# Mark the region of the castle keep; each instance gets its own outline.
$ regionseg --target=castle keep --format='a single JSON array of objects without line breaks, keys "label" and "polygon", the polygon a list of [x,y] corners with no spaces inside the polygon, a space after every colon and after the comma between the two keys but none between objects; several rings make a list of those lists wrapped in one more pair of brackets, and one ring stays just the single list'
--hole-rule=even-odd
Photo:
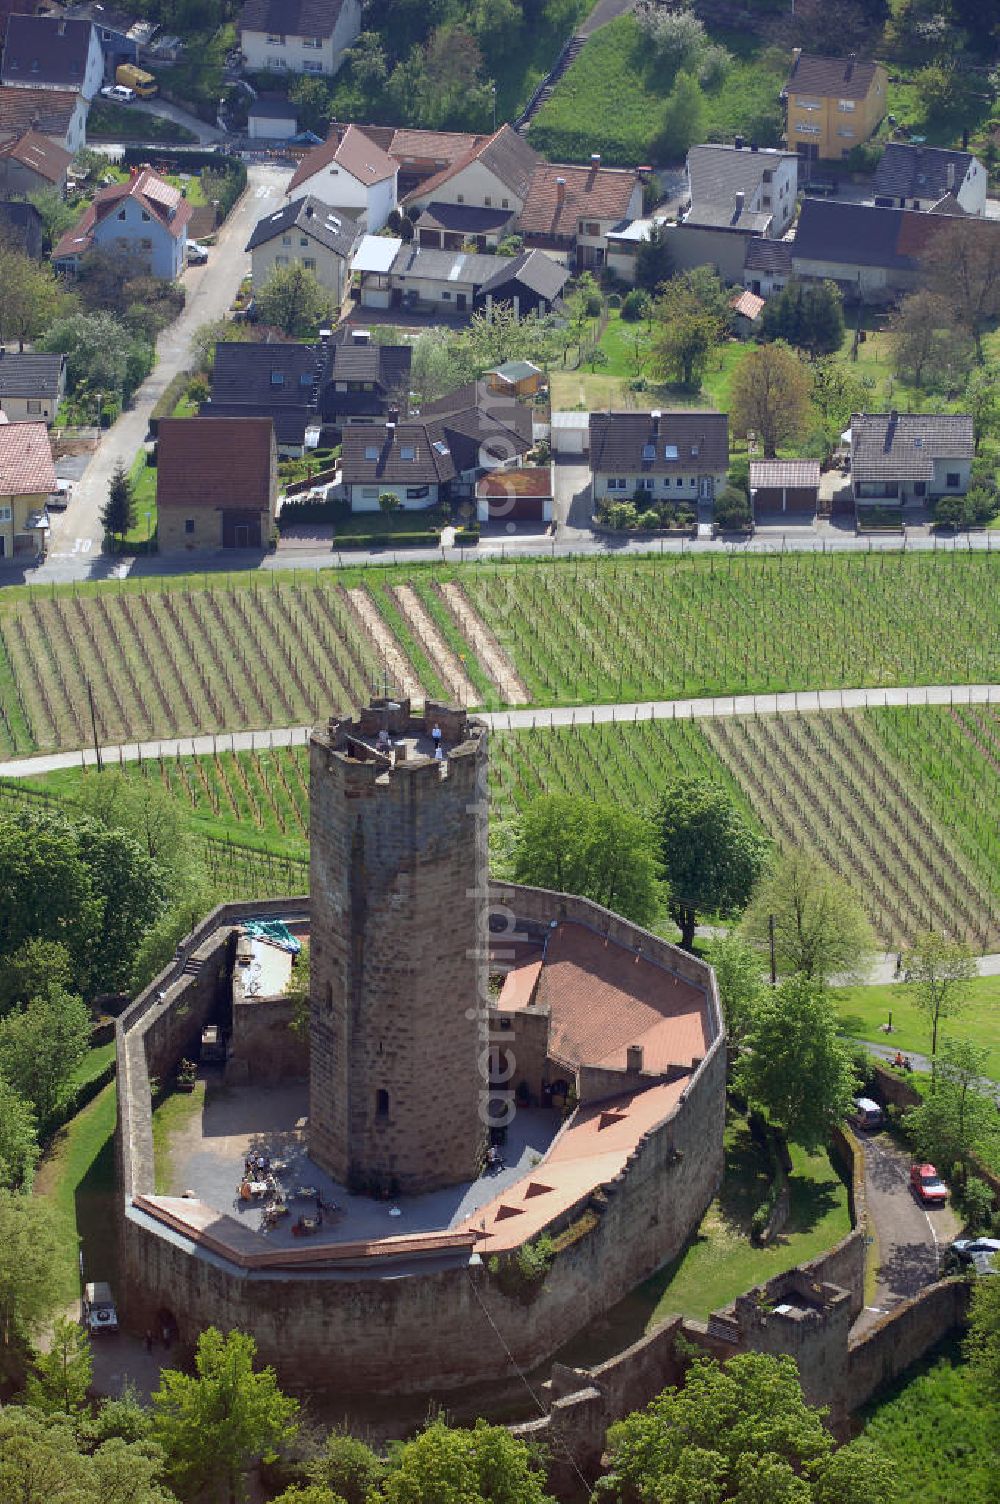
[{"label": "castle keep", "polygon": [[486,1134],[479,1111],[477,1004],[487,997],[487,766],[485,725],[433,703],[416,717],[408,704],[376,700],[355,719],[335,720],[312,734],[310,750],[311,864],[310,1148],[315,1162],[351,1189],[398,1195],[474,1179],[483,1164]]}]

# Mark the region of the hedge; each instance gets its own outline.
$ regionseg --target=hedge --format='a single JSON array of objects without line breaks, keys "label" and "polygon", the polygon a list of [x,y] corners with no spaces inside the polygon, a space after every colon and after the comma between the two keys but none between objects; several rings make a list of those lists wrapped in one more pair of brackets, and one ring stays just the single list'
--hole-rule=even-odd
[{"label": "hedge", "polygon": [[[441,547],[439,532],[424,530],[424,531],[365,534],[348,534],[332,539],[335,552],[358,549],[419,547]],[[456,530],[454,546],[458,547],[475,546],[479,540],[479,528],[469,528]]]},{"label": "hedge", "polygon": [[183,371],[176,374],[155,404],[149,419],[149,434],[155,438],[158,432],[159,419],[170,417],[179,401],[184,394],[191,380],[191,371]]}]

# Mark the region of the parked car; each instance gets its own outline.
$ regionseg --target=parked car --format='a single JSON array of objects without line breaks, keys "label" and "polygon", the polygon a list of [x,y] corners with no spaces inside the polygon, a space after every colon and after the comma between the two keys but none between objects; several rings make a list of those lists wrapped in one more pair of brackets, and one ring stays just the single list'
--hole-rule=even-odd
[{"label": "parked car", "polygon": [[883,1115],[880,1105],[871,1098],[859,1097],[854,1099],[854,1109],[851,1115],[851,1119],[856,1126],[863,1129],[872,1130],[880,1128],[883,1123]]},{"label": "parked car", "polygon": [[102,87],[100,91],[101,96],[115,103],[126,104],[134,102],[136,98],[136,94],[134,90],[123,85],[116,84]]},{"label": "parked car", "polygon": [[47,505],[49,511],[64,511],[72,497],[73,483],[67,480],[57,480],[56,488],[49,497]]},{"label": "parked car", "polygon": [[118,1320],[116,1308],[110,1285],[102,1281],[85,1284],[83,1304],[83,1324],[92,1335],[101,1332],[118,1332]]},{"label": "parked car", "polygon": [[910,1176],[911,1190],[924,1205],[942,1206],[946,1203],[948,1194],[946,1186],[933,1165],[926,1163],[911,1165]]},{"label": "parked car", "polygon": [[200,265],[206,263],[208,259],[208,249],[203,245],[196,241],[189,241],[187,245],[187,259],[189,264]]},{"label": "parked car", "polygon": [[944,1272],[957,1272],[969,1270],[981,1275],[1000,1275],[1000,1239],[988,1237],[981,1237],[973,1239],[957,1239],[945,1251],[943,1258]]}]

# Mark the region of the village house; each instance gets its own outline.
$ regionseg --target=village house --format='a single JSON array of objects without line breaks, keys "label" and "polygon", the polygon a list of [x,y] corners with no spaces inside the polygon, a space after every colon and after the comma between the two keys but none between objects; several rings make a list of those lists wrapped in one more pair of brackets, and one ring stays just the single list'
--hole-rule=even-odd
[{"label": "village house", "polygon": [[325,353],[319,390],[319,416],[323,429],[337,431],[356,425],[368,425],[385,420],[391,410],[406,411],[408,399],[412,348],[409,344],[399,345],[376,344],[371,341],[370,331],[345,325],[324,344]]},{"label": "village house", "polygon": [[[406,211],[413,217],[431,205],[449,205],[455,210],[477,211],[486,210],[506,211],[512,218],[520,214],[526,201],[532,175],[539,160],[538,155],[525,139],[505,123],[492,135],[483,138],[405,196]],[[453,228],[458,233],[463,226],[463,215],[454,216]]]},{"label": "village house", "polygon": [[859,521],[870,508],[900,510],[913,506],[922,510],[943,496],[963,496],[968,489],[975,449],[972,417],[964,414],[908,414],[893,410],[888,413],[853,415],[850,426],[851,476],[853,496]]},{"label": "village house", "polygon": [[605,264],[609,250],[608,235],[621,222],[641,215],[644,191],[639,173],[632,169],[602,166],[600,155],[594,153],[588,165],[556,164],[539,161],[530,181],[527,196],[515,226],[527,247],[540,249],[573,271],[600,270]]},{"label": "village house", "polygon": [[656,410],[649,412],[591,412],[589,422],[589,449],[594,501],[627,501],[641,493],[651,501],[711,503],[725,485],[729,460],[727,415],[715,411],[681,410],[670,412]]},{"label": "village house", "polygon": [[23,135],[27,132],[43,136],[67,151],[71,158],[86,144],[86,126],[89,104],[82,94],[56,89],[11,87],[4,85],[0,87],[0,138]]},{"label": "village house", "polygon": [[44,422],[8,422],[0,415],[0,560],[37,556],[44,552],[44,542],[48,529],[48,519],[45,509],[49,497],[55,490],[56,478],[48,432]]},{"label": "village house", "polygon": [[278,486],[276,445],[270,417],[199,417],[160,419],[157,440],[157,504],[159,549],[164,552],[187,550],[256,549],[269,546],[273,530]]},{"label": "village house", "polygon": [[[836,281],[846,299],[883,304],[919,286],[923,276],[921,262],[939,229],[949,223],[949,216],[838,201],[807,198],[803,202],[791,251],[792,271],[798,279]],[[982,234],[1000,234],[1000,226],[983,223]]]},{"label": "village house", "polygon": [[398,166],[398,191],[402,199],[424,182],[442,171],[489,139],[489,133],[450,132],[407,127],[364,125],[364,131]]},{"label": "village house", "polygon": [[792,244],[787,241],[776,241],[761,237],[753,237],[746,240],[742,279],[743,285],[752,292],[766,299],[775,293],[783,290],[792,275]]},{"label": "village house", "polygon": [[334,76],[342,66],[345,53],[353,44],[361,31],[361,6],[358,0],[246,0],[238,24],[238,39],[247,69],[253,72],[272,71],[311,75]]},{"label": "village house", "polygon": [[143,273],[171,281],[182,273],[186,262],[187,226],[191,216],[191,206],[180,190],[167,183],[148,167],[133,170],[128,182],[111,184],[99,191],[76,225],[64,235],[53,250],[52,261],[59,269],[71,274],[78,270],[81,259],[95,248],[119,253]]},{"label": "village house", "polygon": [[293,175],[286,192],[289,199],[301,193],[318,200],[336,213],[361,222],[359,228],[374,233],[382,229],[397,204],[397,164],[356,125],[333,128],[326,141],[305,155]]},{"label": "village house", "polygon": [[67,18],[89,20],[94,24],[104,59],[104,77],[108,83],[114,82],[117,67],[123,64],[139,64],[139,38],[142,24],[135,12],[121,12],[92,0],[76,0],[63,8]]},{"label": "village house", "polygon": [[49,138],[74,155],[85,145],[87,116],[90,104],[104,79],[104,58],[97,32],[90,21],[14,13],[9,17],[0,73],[0,138],[30,130]]},{"label": "village house", "polygon": [[313,438],[318,439],[317,395],[319,375],[325,358],[325,352],[318,346],[277,341],[266,343],[220,342],[216,344],[212,375],[211,397],[200,408],[202,417],[268,417],[273,423],[278,455],[282,457],[300,457],[305,451],[308,431],[315,430]]},{"label": "village house", "polygon": [[684,216],[684,225],[708,228],[729,227],[748,230],[755,234],[780,239],[794,218],[798,185],[798,159],[795,153],[745,144],[743,136],[736,136],[734,144],[704,144],[689,148],[686,164],[690,205]]},{"label": "village house", "polygon": [[0,346],[0,410],[10,423],[30,422],[50,425],[55,418],[59,403],[65,393],[66,377],[66,355],[9,351]]},{"label": "village house", "polygon": [[832,58],[808,54],[794,47],[792,65],[782,97],[786,107],[785,138],[788,149],[795,152],[806,162],[843,159],[855,147],[870,139],[887,113],[888,75],[881,63],[858,59],[854,53],[844,58]]},{"label": "village house", "polygon": [[321,286],[329,292],[337,309],[343,302],[348,283],[350,255],[358,238],[357,220],[339,215],[313,196],[302,196],[257,223],[246,248],[251,255],[253,285],[260,290],[274,270],[298,263],[315,275]]},{"label": "village house", "polygon": [[954,149],[944,149],[891,141],[886,146],[876,170],[873,185],[876,205],[916,210],[962,213],[977,217],[985,216],[989,172],[971,152]]},{"label": "village house", "polygon": [[20,196],[26,198],[33,193],[54,188],[61,194],[65,191],[67,176],[73,158],[70,152],[46,136],[26,128],[7,141],[0,143],[0,197]]}]

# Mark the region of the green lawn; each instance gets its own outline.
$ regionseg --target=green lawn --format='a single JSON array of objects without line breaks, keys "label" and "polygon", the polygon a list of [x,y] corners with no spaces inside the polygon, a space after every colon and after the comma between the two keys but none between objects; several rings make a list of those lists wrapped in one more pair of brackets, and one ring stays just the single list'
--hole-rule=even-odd
[{"label": "green lawn", "polygon": [[108,1279],[114,1287],[117,1269],[117,1244],[113,1203],[115,1180],[113,1137],[116,1118],[116,1087],[113,1081],[56,1135],[39,1168],[34,1193],[45,1196],[53,1206],[59,1225],[61,1254],[59,1296],[67,1305],[80,1295],[78,1248],[82,1247],[85,1279]]},{"label": "green lawn", "polygon": [[173,1189],[173,1165],[170,1152],[171,1139],[179,1131],[183,1129],[192,1118],[203,1111],[205,1098],[205,1082],[198,1079],[192,1092],[181,1092],[173,1088],[155,1104],[152,1121],[154,1156],[154,1181],[156,1194],[169,1194]]},{"label": "green lawn", "polygon": [[[930,1032],[925,1018],[909,999],[910,988],[900,984],[843,988],[838,993],[841,1028],[850,1036],[897,1047],[904,1052],[930,1053]],[[990,1050],[985,1071],[993,1079],[1000,1080],[1000,975],[975,979],[970,985],[970,1001],[962,1013],[943,1022],[940,1033],[944,1038],[968,1039]],[[880,1026],[886,1022],[891,1009],[893,1033],[888,1036],[880,1032]]]},{"label": "green lawn", "polygon": [[125,141],[175,143],[196,142],[196,136],[186,128],[164,117],[132,110],[129,105],[120,105],[104,99],[96,99],[91,106],[87,122],[88,140],[101,139],[115,141]]},{"label": "green lawn", "polygon": [[793,1173],[790,1178],[791,1214],[785,1229],[767,1248],[754,1247],[748,1237],[751,1216],[764,1197],[767,1181],[764,1163],[752,1144],[744,1120],[734,1115],[727,1126],[725,1175],[721,1191],[682,1254],[613,1308],[605,1318],[559,1353],[559,1361],[586,1366],[603,1360],[675,1313],[703,1320],[747,1289],[829,1249],[848,1233],[851,1227],[847,1188],[825,1152],[814,1154],[792,1144]]},{"label": "green lawn", "polygon": [[[626,14],[594,33],[533,121],[528,134],[532,144],[554,160],[586,161],[592,151],[600,150],[607,162],[626,165],[665,159],[660,139],[673,77],[650,51],[636,18]],[[785,52],[762,48],[758,39],[743,33],[714,32],[712,36],[734,52],[734,60],[722,82],[705,93],[704,139],[730,139],[739,130],[763,145],[776,145],[780,128],[779,92],[787,72],[788,58]]]},{"label": "green lawn", "polygon": [[575,27],[592,9],[592,0],[573,0],[572,9],[560,10],[558,27],[555,31],[545,24],[544,14],[536,18],[518,37],[517,44],[506,51],[506,55],[487,61],[485,69],[497,87],[496,116],[498,125],[504,120],[512,120],[527,103],[534,90],[552,67],[563,45]]},{"label": "green lawn", "polygon": [[156,488],[157,470],[146,463],[146,451],[140,448],[129,473],[133,486],[136,521],[134,526],[126,536],[126,543],[132,545],[144,542],[155,535],[157,523]]},{"label": "green lawn", "polygon": [[953,1339],[909,1371],[907,1376],[864,1409],[865,1434],[892,1462],[899,1499],[926,1504],[992,1504],[996,1499],[996,1416],[970,1378],[968,1368],[962,1363],[958,1344]]}]

